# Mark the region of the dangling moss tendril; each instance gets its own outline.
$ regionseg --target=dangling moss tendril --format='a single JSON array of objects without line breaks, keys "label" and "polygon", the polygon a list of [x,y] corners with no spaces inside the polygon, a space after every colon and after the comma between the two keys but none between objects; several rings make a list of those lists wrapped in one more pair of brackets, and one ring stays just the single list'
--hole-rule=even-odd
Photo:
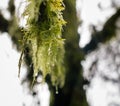
[{"label": "dangling moss tendril", "polygon": [[[62,37],[62,33],[63,29],[62,28],[66,23],[63,18],[62,13],[65,7],[63,3],[63,0],[27,0],[28,4],[23,14],[26,18],[27,16],[27,23],[25,28],[26,32],[24,36],[26,36],[27,40],[23,41],[24,45],[25,45],[29,46],[30,50],[30,55],[32,58],[33,66],[34,70],[33,79],[37,76],[39,71],[41,71],[43,76],[43,80],[49,74],[51,77],[51,81],[53,85],[54,86],[59,85],[61,88],[64,84],[65,76],[64,56],[65,51],[64,50],[64,40]],[[21,59],[20,57],[19,66],[19,70],[21,66]],[[22,52],[21,56],[23,55],[24,52]]]}]

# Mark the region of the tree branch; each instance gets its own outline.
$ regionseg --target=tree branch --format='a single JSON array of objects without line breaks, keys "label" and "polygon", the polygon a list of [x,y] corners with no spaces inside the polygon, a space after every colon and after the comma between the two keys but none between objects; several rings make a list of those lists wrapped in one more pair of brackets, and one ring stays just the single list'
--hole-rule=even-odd
[{"label": "tree branch", "polygon": [[90,42],[83,48],[83,50],[85,53],[86,54],[90,52],[95,50],[98,46],[99,43],[106,43],[104,42],[109,41],[113,36],[114,38],[116,34],[115,33],[116,29],[116,25],[115,25],[117,20],[120,16],[120,9],[118,9],[115,14],[110,17],[106,23],[105,23],[102,31],[96,32],[92,34],[92,38]]},{"label": "tree branch", "polygon": [[5,19],[1,13],[0,14],[0,31],[3,32],[8,32],[9,21]]}]

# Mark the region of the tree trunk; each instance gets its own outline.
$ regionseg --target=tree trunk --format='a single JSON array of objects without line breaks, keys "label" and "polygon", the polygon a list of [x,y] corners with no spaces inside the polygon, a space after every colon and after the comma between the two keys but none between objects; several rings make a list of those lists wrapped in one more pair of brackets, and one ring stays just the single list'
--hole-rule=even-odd
[{"label": "tree trunk", "polygon": [[80,62],[83,58],[83,55],[79,47],[79,37],[77,31],[78,25],[78,21],[76,15],[76,11],[75,2],[77,1],[73,0],[64,0],[64,1],[66,7],[64,13],[64,18],[67,22],[67,24],[64,29],[63,33],[63,37],[65,37],[65,49],[66,53],[65,55],[67,67],[67,71],[66,75],[65,86],[61,89],[57,90],[60,92],[57,94],[54,93],[53,98],[54,96],[54,102],[50,105],[53,106],[88,106],[86,99],[85,91],[83,89],[83,81],[82,72],[82,68],[80,64]]}]

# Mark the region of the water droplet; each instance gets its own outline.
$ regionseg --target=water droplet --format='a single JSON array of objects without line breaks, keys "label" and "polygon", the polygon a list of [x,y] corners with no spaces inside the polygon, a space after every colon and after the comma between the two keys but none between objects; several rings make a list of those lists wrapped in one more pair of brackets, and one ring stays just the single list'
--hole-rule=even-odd
[{"label": "water droplet", "polygon": [[51,53],[51,51],[50,46],[48,50],[48,55],[52,54]]},{"label": "water droplet", "polygon": [[40,83],[41,83],[43,79],[41,75],[40,74],[37,78],[37,82]]},{"label": "water droplet", "polygon": [[56,94],[60,93],[58,91],[58,86],[56,86]]},{"label": "water droplet", "polygon": [[52,66],[53,67],[56,65],[53,63]]},{"label": "water droplet", "polygon": [[56,95],[57,94],[60,92],[56,91]]},{"label": "water droplet", "polygon": [[38,75],[38,73],[34,73],[36,74],[33,76],[37,77]]}]

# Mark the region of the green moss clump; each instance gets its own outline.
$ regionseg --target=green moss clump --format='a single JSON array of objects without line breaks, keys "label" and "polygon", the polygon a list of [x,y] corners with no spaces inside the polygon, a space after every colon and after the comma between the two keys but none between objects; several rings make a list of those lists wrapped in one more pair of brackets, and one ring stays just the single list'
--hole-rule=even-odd
[{"label": "green moss clump", "polygon": [[[45,78],[48,73],[51,77],[51,79],[53,86],[59,85],[61,88],[64,84],[65,75],[64,58],[64,52],[65,54],[64,47],[64,39],[62,39],[62,26],[65,25],[66,22],[64,20],[62,16],[62,12],[64,9],[64,7],[63,0],[27,0],[28,4],[23,14],[26,18],[27,16],[27,23],[25,29],[26,30],[25,35],[23,41],[24,45],[28,46],[30,49],[30,56],[31,54],[34,69],[34,73],[33,77],[35,78],[38,74],[39,70],[40,72],[41,70],[43,77],[44,80]],[[20,62],[21,64],[21,60],[20,58]]]}]

